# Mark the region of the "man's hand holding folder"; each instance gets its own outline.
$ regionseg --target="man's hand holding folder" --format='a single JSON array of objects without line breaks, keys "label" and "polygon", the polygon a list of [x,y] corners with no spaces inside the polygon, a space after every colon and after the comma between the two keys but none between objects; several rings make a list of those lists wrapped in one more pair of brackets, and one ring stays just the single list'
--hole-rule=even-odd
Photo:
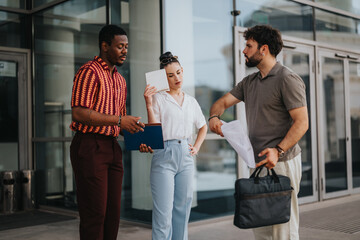
[{"label": "man's hand holding folder", "polygon": [[119,120],[118,126],[119,124],[122,130],[125,130],[131,133],[136,133],[140,131],[143,132],[144,130],[145,124],[141,122],[140,121],[141,117],[137,117],[126,115],[128,116],[122,116]]}]

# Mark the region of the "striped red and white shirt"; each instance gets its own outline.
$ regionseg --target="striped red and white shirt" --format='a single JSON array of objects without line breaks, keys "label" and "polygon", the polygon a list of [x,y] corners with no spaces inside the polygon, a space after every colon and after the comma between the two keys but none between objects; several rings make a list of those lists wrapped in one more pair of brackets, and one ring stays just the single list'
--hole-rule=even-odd
[{"label": "striped red and white shirt", "polygon": [[[96,56],[93,60],[86,63],[79,69],[74,78],[71,102],[71,107],[82,107],[91,109],[100,113],[125,116],[126,114],[126,100],[127,94],[126,81],[115,68],[112,77],[108,65],[100,57]],[[77,122],[73,121],[69,127],[74,131],[79,131],[85,133],[97,133],[109,136],[119,136],[120,129],[117,125],[111,126],[90,126]]]}]

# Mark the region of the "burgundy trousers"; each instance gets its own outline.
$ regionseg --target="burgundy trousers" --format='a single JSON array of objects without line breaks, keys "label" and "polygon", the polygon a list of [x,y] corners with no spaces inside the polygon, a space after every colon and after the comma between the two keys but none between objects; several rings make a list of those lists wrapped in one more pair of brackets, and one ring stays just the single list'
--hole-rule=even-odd
[{"label": "burgundy trousers", "polygon": [[80,240],[116,240],[120,218],[120,212],[121,196],[123,173],[122,152],[116,138],[99,134],[88,133],[84,134],[77,131],[72,141],[70,148],[70,156],[76,182],[78,207],[80,218]]}]

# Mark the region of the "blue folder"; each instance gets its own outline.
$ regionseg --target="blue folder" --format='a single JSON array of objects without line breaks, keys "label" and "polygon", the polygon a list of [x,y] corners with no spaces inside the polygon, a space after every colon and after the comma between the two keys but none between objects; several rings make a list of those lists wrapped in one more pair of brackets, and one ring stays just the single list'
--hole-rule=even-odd
[{"label": "blue folder", "polygon": [[162,132],[162,128],[161,123],[156,123],[154,124],[145,124],[144,131],[145,132],[140,132],[132,134],[129,132],[125,130],[123,130],[124,138],[125,142],[125,146],[127,150],[139,150],[140,144],[145,144],[153,149],[162,149],[164,148],[164,144]]}]

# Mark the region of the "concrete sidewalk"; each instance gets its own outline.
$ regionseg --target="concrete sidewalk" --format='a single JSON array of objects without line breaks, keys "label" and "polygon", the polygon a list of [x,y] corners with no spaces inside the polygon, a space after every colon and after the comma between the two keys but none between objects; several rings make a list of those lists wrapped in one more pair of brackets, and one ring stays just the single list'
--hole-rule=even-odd
[{"label": "concrete sidewalk", "polygon": [[[360,194],[354,195],[315,203],[300,205],[300,240],[360,240]],[[9,230],[0,231],[0,240],[21,240],[25,239],[30,240],[78,240],[78,227],[79,219],[67,221]],[[228,217],[219,218],[197,222],[189,224],[189,240],[254,240],[252,230],[243,230],[233,226],[233,216],[226,216]],[[122,221],[119,231],[118,240],[144,240],[151,239],[151,227]]]}]

